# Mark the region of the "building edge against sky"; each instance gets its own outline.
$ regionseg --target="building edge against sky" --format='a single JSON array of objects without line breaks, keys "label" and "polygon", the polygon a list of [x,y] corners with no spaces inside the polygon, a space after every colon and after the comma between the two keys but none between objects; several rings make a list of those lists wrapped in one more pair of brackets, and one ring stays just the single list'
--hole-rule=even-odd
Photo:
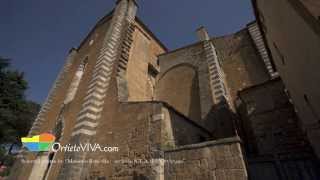
[{"label": "building edge against sky", "polygon": [[[279,60],[273,56],[281,51],[280,44],[276,50],[272,49],[268,33],[279,27],[254,21],[235,34],[211,38],[203,27],[197,30],[199,42],[171,51],[167,50],[145,25],[136,17],[137,5],[134,0],[118,0],[115,9],[99,21],[77,49],[72,49],[60,74],[30,131],[30,136],[45,132],[53,133],[56,137],[56,141],[62,144],[97,143],[119,146],[119,153],[85,152],[55,152],[31,153],[24,150],[14,167],[10,179],[183,179],[248,179],[291,179],[297,176],[307,179],[316,179],[319,172],[317,159],[299,127],[299,121],[288,96],[290,94],[297,109],[304,107],[293,95],[292,91],[299,95],[301,89],[291,90],[290,77],[296,77],[296,74],[290,74],[279,68]],[[50,163],[44,160],[64,160],[67,159],[87,160],[92,159],[115,161],[121,159],[133,159],[156,160],[150,164],[93,164],[81,162],[76,164],[62,163]],[[307,84],[313,96],[303,96],[310,107],[319,94],[314,95],[316,88]],[[258,1],[253,1],[257,13],[256,5],[260,2],[266,3],[261,8],[268,12],[276,1]],[[317,152],[317,145],[311,130],[306,128],[312,145]],[[184,160],[184,165],[164,163],[164,160],[180,160]],[[43,163],[21,163],[21,159],[38,160]],[[293,0],[281,0],[283,6],[291,7]],[[300,115],[301,123],[315,119],[305,120],[301,110]],[[272,22],[272,17],[265,15],[265,22]],[[319,47],[319,33],[313,48]],[[309,27],[303,18],[301,28]],[[288,12],[295,12],[299,10],[287,8]],[[300,53],[295,48],[286,51]],[[318,57],[317,53],[303,54]],[[311,113],[317,113],[318,109],[314,108]],[[314,75],[318,78],[320,74],[314,71]],[[280,57],[280,63],[285,59]],[[283,85],[281,77],[287,86]],[[286,88],[290,93],[285,94]]]}]

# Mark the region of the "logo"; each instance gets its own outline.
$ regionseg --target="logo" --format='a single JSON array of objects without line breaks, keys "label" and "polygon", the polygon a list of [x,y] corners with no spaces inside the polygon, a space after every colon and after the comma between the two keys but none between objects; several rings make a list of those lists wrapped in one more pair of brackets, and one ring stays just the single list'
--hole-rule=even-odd
[{"label": "logo", "polygon": [[29,151],[36,152],[49,151],[51,148],[55,140],[55,136],[51,134],[47,133],[42,133],[42,134],[34,136],[30,138],[29,137],[25,137],[21,138],[21,140],[23,144]]}]

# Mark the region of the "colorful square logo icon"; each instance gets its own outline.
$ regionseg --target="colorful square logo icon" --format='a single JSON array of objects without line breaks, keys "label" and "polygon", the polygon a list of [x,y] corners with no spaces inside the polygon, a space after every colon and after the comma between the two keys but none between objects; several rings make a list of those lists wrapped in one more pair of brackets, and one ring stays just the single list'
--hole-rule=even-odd
[{"label": "colorful square logo icon", "polygon": [[55,136],[49,133],[42,133],[42,134],[31,137],[32,138],[26,137],[22,137],[21,140],[23,144],[29,151],[36,152],[42,152],[49,151],[49,150],[52,146],[55,140]]}]

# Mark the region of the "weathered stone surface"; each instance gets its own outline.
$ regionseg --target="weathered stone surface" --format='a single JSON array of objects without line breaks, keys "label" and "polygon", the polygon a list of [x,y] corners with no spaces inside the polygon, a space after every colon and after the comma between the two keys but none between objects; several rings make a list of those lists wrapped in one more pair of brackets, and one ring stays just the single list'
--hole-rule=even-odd
[{"label": "weathered stone surface", "polygon": [[228,139],[184,146],[169,151],[165,151],[165,160],[171,160],[182,161],[182,164],[166,163],[164,167],[168,170],[165,173],[165,178],[171,179],[169,178],[173,176],[179,179],[182,175],[189,177],[193,177],[193,179],[209,180],[216,179],[218,180],[223,179],[235,179],[235,180],[248,178],[247,177],[246,169],[242,153],[239,157],[239,154],[232,155],[231,153],[223,153],[223,150],[232,151],[229,148],[236,148],[232,150],[233,152],[238,151],[239,139],[235,138]]},{"label": "weathered stone surface", "polygon": [[[320,118],[320,99],[319,86],[320,78],[318,69],[319,65],[320,50],[320,31],[319,18],[320,10],[319,1],[315,0],[298,0],[282,1],[272,0],[268,1],[258,0],[254,4],[255,12],[259,12],[258,21],[264,33],[264,37],[269,48],[275,65],[290,95],[300,118],[303,128],[306,132],[309,140],[319,159],[320,155],[320,145],[319,141],[320,129],[319,116]],[[300,61],[304,59],[308,61]]]}]

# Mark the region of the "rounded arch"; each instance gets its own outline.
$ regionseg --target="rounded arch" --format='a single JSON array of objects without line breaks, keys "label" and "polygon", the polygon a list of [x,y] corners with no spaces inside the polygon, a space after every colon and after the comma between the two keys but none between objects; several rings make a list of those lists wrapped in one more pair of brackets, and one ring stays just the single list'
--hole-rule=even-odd
[{"label": "rounded arch", "polygon": [[180,63],[182,64],[177,64],[172,66],[166,70],[162,73],[159,74],[159,79],[158,77],[157,82],[161,80],[167,73],[173,69],[178,67],[180,66],[184,66],[189,67],[195,70],[196,74],[197,72],[197,68],[193,65],[189,63]]},{"label": "rounded arch", "polygon": [[162,74],[161,74],[157,81],[156,86],[156,96],[157,100],[166,102],[183,114],[193,120],[197,120],[200,119],[201,110],[200,106],[199,85],[197,68],[195,68],[192,64],[184,63],[173,66],[166,71]]}]

